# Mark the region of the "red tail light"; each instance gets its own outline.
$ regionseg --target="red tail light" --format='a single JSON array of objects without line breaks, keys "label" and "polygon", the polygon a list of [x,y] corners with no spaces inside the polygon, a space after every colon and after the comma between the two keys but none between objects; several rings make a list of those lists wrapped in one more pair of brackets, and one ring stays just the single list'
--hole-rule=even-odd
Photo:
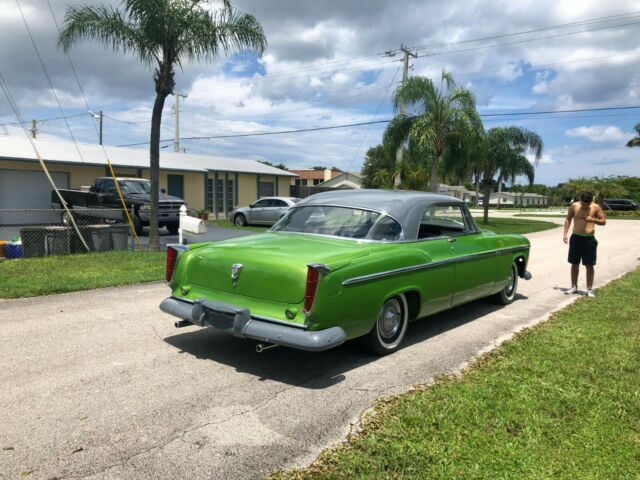
[{"label": "red tail light", "polygon": [[170,246],[168,246],[167,249],[166,263],[165,274],[165,281],[170,282],[173,276],[178,255],[177,250]]},{"label": "red tail light", "polygon": [[305,295],[304,300],[304,313],[309,313],[313,305],[320,276],[319,271],[309,265],[307,274]]}]

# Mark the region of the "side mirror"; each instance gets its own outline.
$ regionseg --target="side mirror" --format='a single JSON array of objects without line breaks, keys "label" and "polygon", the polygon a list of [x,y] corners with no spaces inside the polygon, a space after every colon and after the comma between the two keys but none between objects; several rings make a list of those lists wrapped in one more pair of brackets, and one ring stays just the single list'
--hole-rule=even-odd
[{"label": "side mirror", "polygon": [[160,193],[165,194],[166,194],[166,189],[162,188],[160,189]]},{"label": "side mirror", "polygon": [[249,208],[254,208],[255,204],[251,204],[250,203]]}]

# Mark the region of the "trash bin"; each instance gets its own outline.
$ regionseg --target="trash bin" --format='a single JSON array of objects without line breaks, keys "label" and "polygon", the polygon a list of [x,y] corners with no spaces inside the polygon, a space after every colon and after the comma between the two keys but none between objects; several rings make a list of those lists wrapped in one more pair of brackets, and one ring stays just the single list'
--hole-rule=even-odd
[{"label": "trash bin", "polygon": [[70,230],[68,227],[56,226],[46,227],[45,234],[45,251],[46,255],[68,255],[70,252]]},{"label": "trash bin", "polygon": [[101,252],[113,250],[113,246],[111,230],[111,225],[90,225],[88,227],[93,245],[93,251],[97,252]]},{"label": "trash bin", "polygon": [[[75,228],[72,228],[70,238],[70,253],[87,253],[87,249],[85,248],[76,231]],[[87,244],[89,251],[94,251],[94,248],[92,240],[91,231],[88,226],[78,226],[78,229]]]},{"label": "trash bin", "polygon": [[14,259],[22,257],[22,245],[19,243],[14,243],[10,242],[5,245],[5,255],[7,259]]},{"label": "trash bin", "polygon": [[40,257],[45,256],[45,227],[24,227],[20,229],[20,235],[22,242],[22,257]]},{"label": "trash bin", "polygon": [[0,240],[0,258],[6,257],[5,256],[5,247],[8,242]]},{"label": "trash bin", "polygon": [[130,229],[128,225],[124,224],[117,224],[111,226],[111,232],[113,248],[115,250],[127,250],[129,242],[129,235]]}]

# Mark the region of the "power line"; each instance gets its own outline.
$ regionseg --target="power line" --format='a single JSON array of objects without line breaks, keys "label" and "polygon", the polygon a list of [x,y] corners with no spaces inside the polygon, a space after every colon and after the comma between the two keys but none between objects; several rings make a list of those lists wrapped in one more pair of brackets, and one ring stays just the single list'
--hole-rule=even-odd
[{"label": "power line", "polygon": [[576,26],[581,26],[594,23],[598,23],[622,17],[635,17],[639,15],[640,11],[634,11],[621,14],[607,16],[555,25],[528,30],[484,37],[437,44],[431,44],[411,47],[412,49],[419,50],[457,45],[504,38],[557,29],[568,28]]},{"label": "power line", "polygon": [[53,95],[55,99],[66,125],[70,135],[74,143],[80,159],[84,164],[84,159],[76,141],[75,137],[67,120],[63,109],[45,65],[28,25],[28,23],[20,5],[19,0],[15,0],[27,32],[40,63]]},{"label": "power line", "polygon": [[144,124],[152,122],[150,121],[152,120],[138,121],[131,121],[118,119],[110,116],[103,113],[104,117],[117,122],[127,124]]},{"label": "power line", "polygon": [[[34,119],[39,123],[51,121],[55,121],[59,120],[76,118],[85,116],[90,115],[87,113],[83,113],[79,114],[70,115],[55,117],[39,119]],[[9,122],[0,124],[0,126],[21,125],[21,122]],[[29,124],[29,121],[26,121],[25,124]]]},{"label": "power line", "polygon": [[[389,123],[392,119],[386,119],[382,120],[377,120],[321,127],[315,127],[267,132],[261,132],[238,134],[233,134],[205,136],[182,137],[181,140],[203,140],[252,137],[311,132],[346,128],[385,123]],[[636,106],[606,107],[597,108],[575,109],[570,109],[550,111],[530,112],[508,112],[483,114],[478,115],[483,118],[487,117],[491,118],[502,117],[557,114],[600,111],[615,111],[635,109],[640,109],[640,105]],[[140,142],[131,144],[119,145],[119,147],[129,147],[149,144],[149,142]],[[161,144],[172,140],[165,140],[161,140]],[[561,117],[550,117],[553,118],[563,118]]]}]

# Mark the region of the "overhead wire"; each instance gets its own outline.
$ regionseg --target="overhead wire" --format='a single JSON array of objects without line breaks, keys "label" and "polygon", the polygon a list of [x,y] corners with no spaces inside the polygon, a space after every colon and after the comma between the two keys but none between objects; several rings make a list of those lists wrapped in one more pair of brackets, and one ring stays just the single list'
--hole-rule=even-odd
[{"label": "overhead wire", "polygon": [[55,99],[70,135],[73,140],[75,146],[80,159],[84,164],[84,158],[81,152],[62,106],[46,67],[27,22],[26,18],[21,7],[19,0],[15,0],[17,6],[30,39],[45,76],[46,77],[52,94]]}]

